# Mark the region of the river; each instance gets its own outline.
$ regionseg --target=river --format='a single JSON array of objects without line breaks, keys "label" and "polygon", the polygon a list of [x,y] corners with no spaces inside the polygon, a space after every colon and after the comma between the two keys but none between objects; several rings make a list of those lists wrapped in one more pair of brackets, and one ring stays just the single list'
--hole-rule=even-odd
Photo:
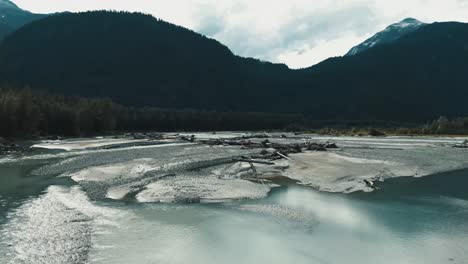
[{"label": "river", "polygon": [[[88,139],[87,143],[68,144],[66,150],[48,149],[37,150],[25,155],[4,157],[0,159],[0,263],[412,263],[468,263],[468,169],[464,162],[468,157],[468,152],[450,149],[449,144],[458,140],[430,138],[420,139],[393,138],[381,139],[335,138],[336,142],[343,147],[341,151],[319,157],[326,161],[326,166],[311,165],[318,175],[296,177],[305,184],[264,182],[258,183],[239,179],[239,173],[249,171],[228,160],[257,151],[235,147],[211,147],[183,142],[171,141],[143,145],[121,142],[115,147],[103,147],[102,139]],[[373,172],[372,166],[385,169],[373,192],[354,191],[344,194],[341,187],[333,189],[333,184],[356,183],[352,188],[359,188],[360,166],[367,173]],[[347,171],[346,178],[323,178],[326,173],[337,174]],[[414,175],[423,177],[399,177],[398,172],[418,171]],[[345,163],[344,169],[335,169]],[[62,143],[54,142],[59,149]],[[325,140],[319,136],[313,140]],[[376,163],[377,159],[386,163]]]}]

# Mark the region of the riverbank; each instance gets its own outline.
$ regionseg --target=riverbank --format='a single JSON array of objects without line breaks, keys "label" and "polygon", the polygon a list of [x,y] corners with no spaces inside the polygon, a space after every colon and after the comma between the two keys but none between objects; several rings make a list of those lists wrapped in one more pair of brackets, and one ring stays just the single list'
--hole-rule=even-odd
[{"label": "riverbank", "polygon": [[[288,185],[249,199],[222,200],[215,204],[192,204],[193,200],[179,200],[173,204],[160,203],[160,198],[167,198],[178,192],[193,197],[198,194],[232,197],[253,190],[242,185],[229,188],[230,179],[218,175],[229,176],[238,169],[229,165],[216,165],[212,161],[224,156],[248,155],[250,151],[228,146],[209,146],[194,144],[149,148],[96,149],[59,152],[41,160],[30,160],[0,165],[2,179],[16,172],[18,184],[10,186],[9,192],[0,191],[0,263],[26,262],[31,263],[145,263],[149,262],[168,263],[185,263],[188,258],[193,263],[283,263],[288,262],[301,263],[410,263],[415,264],[466,263],[468,197],[465,188],[468,174],[461,170],[419,178],[411,177],[388,179],[383,183],[378,183],[379,190],[371,193],[357,192],[350,194],[320,192],[308,186]],[[124,186],[137,187],[142,182],[141,173],[169,163],[173,164],[166,168],[178,176],[167,176],[165,182],[145,189],[140,197],[147,200],[130,199],[116,200],[97,195],[103,188]],[[338,157],[346,154],[336,149],[336,153],[322,152],[315,154],[327,156],[332,163],[338,160],[351,163],[357,161]],[[78,181],[71,185],[55,180],[76,176],[75,172],[81,172]],[[145,180],[162,181],[154,175],[146,175]],[[206,175],[215,170],[218,174],[208,180]],[[218,187],[211,179],[225,184]],[[98,178],[97,182],[82,182]],[[25,170],[25,163],[32,167]]]},{"label": "riverbank", "polygon": [[[452,147],[466,138],[438,137],[333,137],[313,135],[301,135],[290,133],[278,133],[264,134],[229,132],[208,133],[135,134],[115,137],[103,137],[83,139],[51,140],[41,141],[31,145],[34,149],[54,150],[69,152],[58,155],[65,157],[79,156],[88,153],[108,153],[152,149],[158,147],[183,146],[187,144],[195,149],[213,151],[217,152],[223,150],[228,152],[221,156],[222,160],[205,162],[189,165],[195,167],[214,167],[206,173],[215,175],[213,179],[206,179],[205,186],[213,184],[223,188],[225,181],[218,182],[217,177],[224,177],[223,173],[228,173],[233,178],[260,184],[267,182],[274,184],[295,183],[313,187],[320,191],[349,193],[360,191],[370,192],[376,189],[376,182],[384,181],[389,178],[404,176],[419,177],[440,172],[461,169],[468,166],[468,161],[464,158],[468,153],[467,149],[457,149]],[[175,169],[161,170],[161,161],[150,159],[141,159],[105,167],[97,166],[78,172],[82,175],[102,174],[104,181],[126,176],[126,182],[136,181],[146,175],[179,175],[174,170],[186,161],[174,161]],[[145,189],[146,183],[142,182],[138,188],[129,186],[113,187],[102,195],[120,199],[137,190]],[[187,185],[184,179],[171,176],[157,185],[150,185],[152,189],[158,190],[172,188],[172,184]],[[90,178],[78,177],[83,181],[100,181],[98,176]],[[191,194],[189,198],[195,201],[207,196]],[[215,164],[232,164],[222,170],[216,169]],[[153,194],[159,191],[154,191],[151,197],[165,198]],[[235,150],[239,155],[227,154]],[[140,196],[141,200],[155,200],[147,198]],[[217,195],[217,200],[223,200],[221,196]],[[174,190],[172,197],[178,196]],[[212,187],[214,192],[219,187]],[[184,197],[176,197],[182,201]],[[147,191],[144,197],[148,197]]]},{"label": "riverbank", "polygon": [[[466,259],[466,210],[468,204],[466,194],[466,170],[456,171],[468,167],[468,150],[451,147],[462,138],[408,137],[336,137],[287,133],[258,134],[254,133],[219,132],[215,133],[171,133],[152,139],[132,136],[34,141],[35,151],[0,158],[0,262],[13,263],[22,260],[33,263],[49,263],[51,258],[64,263],[144,263],[148,261],[182,263],[189,258],[194,263],[211,263],[213,252],[236,252],[230,256],[223,253],[217,256],[216,262],[231,263],[277,263],[277,254],[266,256],[255,252],[280,252],[284,258],[280,262],[310,263],[311,259],[319,262],[384,263],[396,262],[418,264],[453,262],[462,264]],[[38,249],[48,252],[47,256],[37,253]],[[276,241],[289,241],[286,246]]]}]

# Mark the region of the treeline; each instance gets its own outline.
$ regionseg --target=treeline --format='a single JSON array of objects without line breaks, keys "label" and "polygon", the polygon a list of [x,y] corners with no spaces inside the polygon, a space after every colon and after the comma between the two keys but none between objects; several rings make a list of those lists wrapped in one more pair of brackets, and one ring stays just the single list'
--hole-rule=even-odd
[{"label": "treeline", "polygon": [[341,136],[345,135],[350,136],[366,136],[407,135],[468,135],[468,117],[460,117],[450,119],[446,117],[441,117],[423,125],[412,123],[406,123],[379,121],[343,121],[339,123],[335,121],[312,121],[306,122],[309,128],[307,132],[316,134]]},{"label": "treeline", "polygon": [[289,114],[222,112],[195,110],[175,110],[150,107],[138,108],[122,106],[109,99],[92,99],[88,98],[60,96],[35,93],[28,89],[0,89],[0,137],[21,137],[54,135],[71,136],[81,136],[128,131],[199,131],[222,130],[248,130],[281,129],[304,123],[304,118],[300,115]]},{"label": "treeline", "polygon": [[368,135],[372,131],[376,129],[384,134],[417,135],[468,135],[468,117],[450,119],[445,117],[441,117],[424,125],[409,125],[385,122],[344,121],[337,123],[322,121],[315,121],[301,115],[249,112],[220,112],[185,109],[185,110],[164,109],[152,107],[135,108],[123,106],[114,102],[110,99],[102,99],[52,95],[34,92],[28,89],[0,89],[0,137],[25,137],[54,135],[65,136],[83,136],[121,132],[144,131],[179,131],[262,130],[283,129],[291,131],[304,131],[310,128],[314,128],[313,133],[344,135]]},{"label": "treeline", "polygon": [[402,128],[396,131],[402,134],[419,134],[440,135],[468,135],[468,117],[461,117],[450,119],[446,117],[441,117],[437,119],[424,125],[424,126],[412,128]]}]

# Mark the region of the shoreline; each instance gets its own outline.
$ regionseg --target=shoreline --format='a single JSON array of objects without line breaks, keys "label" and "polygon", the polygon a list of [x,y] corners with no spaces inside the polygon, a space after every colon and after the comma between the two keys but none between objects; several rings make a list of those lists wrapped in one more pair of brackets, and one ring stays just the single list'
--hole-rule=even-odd
[{"label": "shoreline", "polygon": [[[261,134],[279,133],[309,136],[314,136],[347,137],[364,138],[368,137],[375,138],[402,137],[408,137],[412,138],[423,137],[446,138],[468,138],[468,132],[465,134],[453,133],[441,134],[419,133],[400,133],[390,132],[386,130],[382,130],[383,135],[376,135],[352,133],[349,131],[342,132],[344,131],[335,130],[339,133],[322,133],[317,130],[306,130],[292,131],[281,129],[261,129],[257,130],[228,130],[224,131],[212,130],[191,130],[169,131],[115,131],[102,134],[100,133],[86,135],[74,136],[57,135],[37,136],[33,135],[29,136],[13,137],[0,135],[0,143],[5,142],[13,143],[29,141],[61,140],[85,139],[96,138],[105,138],[112,137],[121,138],[127,136],[142,135],[146,137],[151,137],[151,135],[187,134],[216,134],[220,133]],[[379,128],[369,128],[379,130]]]},{"label": "shoreline", "polygon": [[369,193],[359,192],[348,194],[352,197],[363,199],[397,199],[412,196],[418,197],[419,196],[429,196],[435,193],[442,195],[450,195],[460,199],[468,199],[468,194],[465,189],[468,183],[468,166],[467,168],[451,170],[447,171],[434,173],[423,177],[404,177],[406,176],[390,178],[382,182],[377,182],[375,191]]},{"label": "shoreline", "polygon": [[[169,143],[187,143],[218,147],[231,146],[241,149],[250,149],[251,154],[241,157],[231,156],[232,164],[237,163],[252,167],[252,174],[239,179],[261,182],[267,180],[273,183],[292,184],[312,187],[318,191],[336,193],[371,192],[378,188],[381,181],[402,177],[409,177],[414,178],[452,171],[468,167],[468,163],[462,159],[464,151],[449,147],[456,141],[449,137],[444,141],[433,137],[429,138],[425,137],[422,141],[416,138],[370,137],[341,137],[331,138],[319,136],[315,138],[292,134],[278,133],[268,135],[262,134],[243,135],[237,132],[217,132],[216,134],[208,133],[193,133],[195,140],[188,134],[159,134],[163,138],[153,139],[137,139],[133,136],[128,135],[73,139],[45,142],[34,145],[37,149],[61,150],[78,154],[83,150],[93,151],[102,149],[109,150],[143,145],[165,145]],[[439,155],[441,161],[432,160],[434,155]],[[367,144],[372,144],[367,147],[359,147]]]}]

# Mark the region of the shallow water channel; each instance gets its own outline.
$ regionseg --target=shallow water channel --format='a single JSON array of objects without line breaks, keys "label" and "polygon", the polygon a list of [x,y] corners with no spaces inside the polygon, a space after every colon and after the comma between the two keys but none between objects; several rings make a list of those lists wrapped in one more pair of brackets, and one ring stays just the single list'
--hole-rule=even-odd
[{"label": "shallow water channel", "polygon": [[[377,190],[369,193],[359,192],[348,194],[321,192],[314,188],[289,182],[283,185],[254,183],[235,178],[234,166],[225,160],[252,151],[228,147],[210,147],[179,143],[168,143],[163,146],[130,146],[108,149],[101,148],[71,151],[46,150],[19,157],[8,157],[0,160],[0,263],[361,263],[468,263],[468,170],[462,169],[420,177],[396,177],[377,183]],[[201,203],[187,203],[193,196],[202,197]]]}]

